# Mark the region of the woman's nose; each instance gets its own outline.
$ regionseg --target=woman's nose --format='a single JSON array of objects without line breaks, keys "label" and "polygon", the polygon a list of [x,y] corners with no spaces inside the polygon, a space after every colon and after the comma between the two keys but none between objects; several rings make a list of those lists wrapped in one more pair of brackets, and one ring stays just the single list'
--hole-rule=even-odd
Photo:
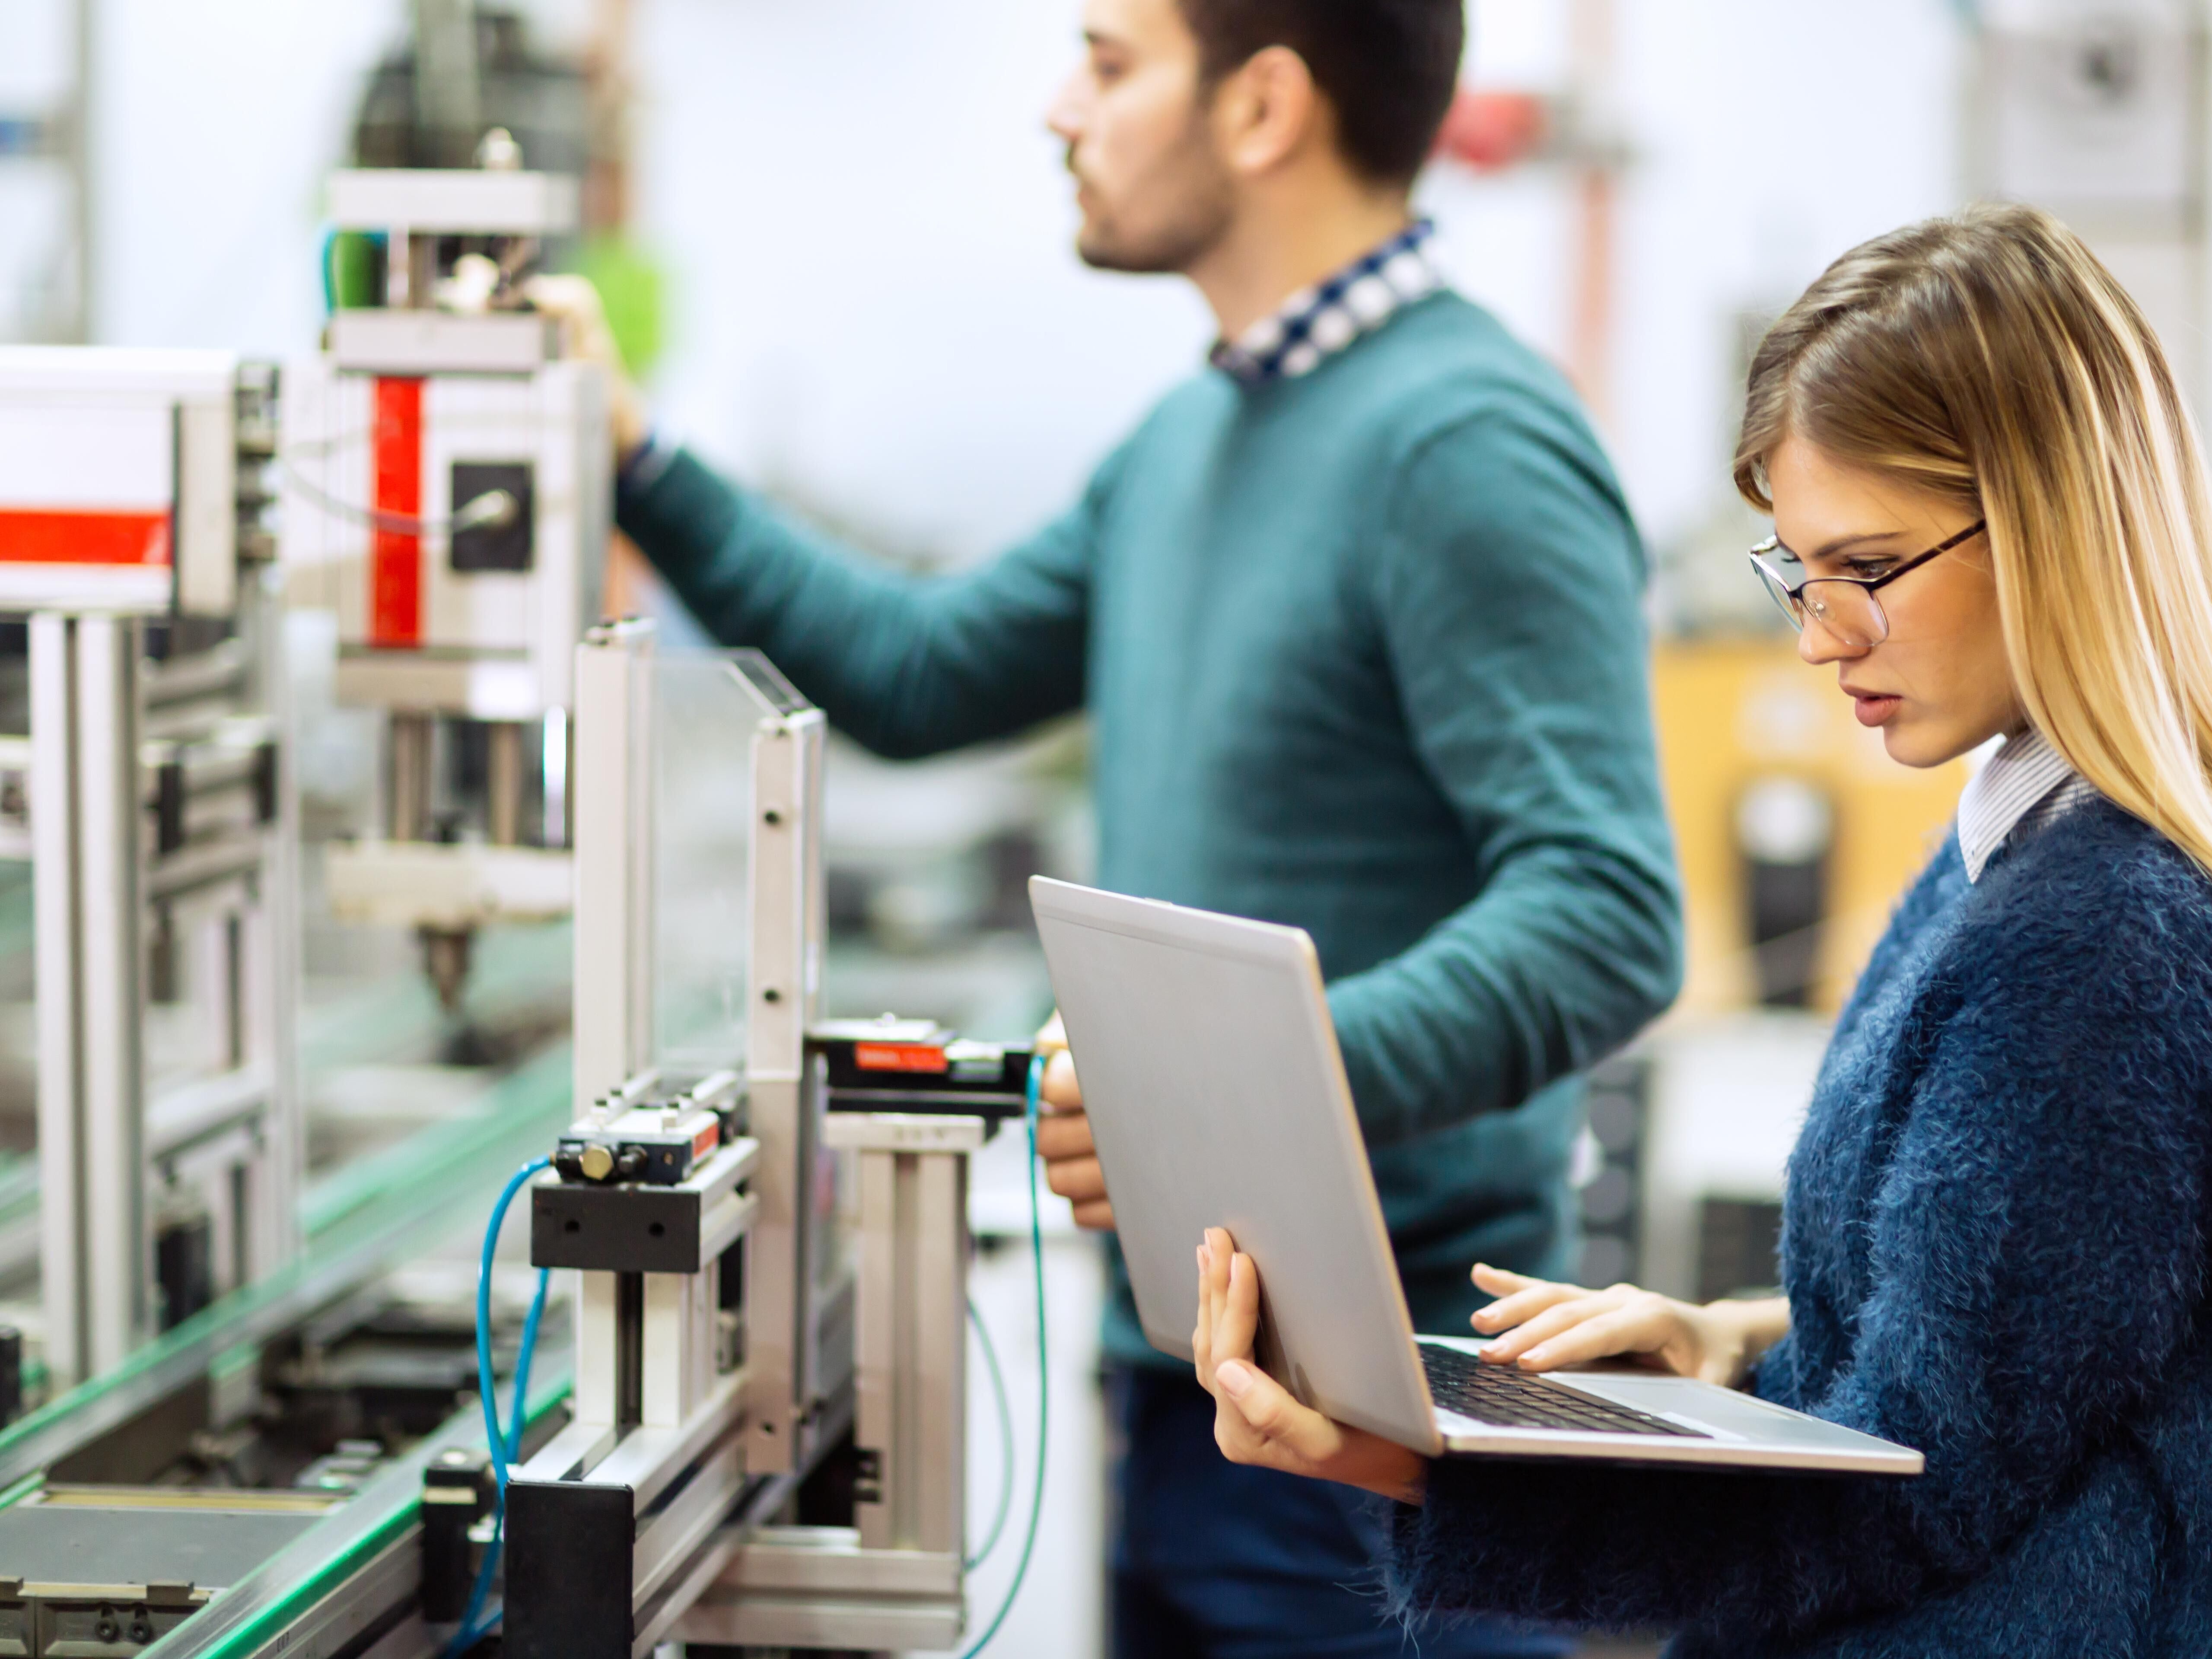
[{"label": "woman's nose", "polygon": [[1836,661],[1864,657],[1873,647],[1869,646],[1856,646],[1845,643],[1818,621],[1808,617],[1798,634],[1797,652],[1802,660],[1810,665],[1820,665]]}]

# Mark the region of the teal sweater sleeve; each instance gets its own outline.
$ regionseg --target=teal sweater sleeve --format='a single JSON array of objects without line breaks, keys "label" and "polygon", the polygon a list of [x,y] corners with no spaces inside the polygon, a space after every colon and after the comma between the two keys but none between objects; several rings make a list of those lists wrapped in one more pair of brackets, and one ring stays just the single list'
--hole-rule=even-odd
[{"label": "teal sweater sleeve", "polygon": [[1091,581],[1097,520],[1109,495],[1115,461],[1109,459],[1076,507],[1029,541],[971,573],[918,579],[884,569],[720,478],[687,452],[680,452],[647,487],[618,491],[617,520],[709,633],[726,645],[759,647],[844,731],[875,752],[908,759],[1014,732],[1082,706]]},{"label": "teal sweater sleeve", "polygon": [[1480,892],[1407,951],[1331,987],[1331,1006],[1369,1144],[1384,1145],[1517,1103],[1621,1045],[1672,1000],[1680,980],[1680,902],[1651,732],[1639,543],[1624,503],[1585,434],[1564,414],[1514,403],[1474,412],[1417,444],[1392,483],[1390,521],[1371,567],[1371,599],[1417,750],[1459,817],[1479,865]]}]

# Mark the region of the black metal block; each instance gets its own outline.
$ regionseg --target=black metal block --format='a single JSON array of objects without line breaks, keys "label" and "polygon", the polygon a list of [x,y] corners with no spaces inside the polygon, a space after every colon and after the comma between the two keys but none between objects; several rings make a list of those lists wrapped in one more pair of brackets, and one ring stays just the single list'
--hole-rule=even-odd
[{"label": "black metal block", "polygon": [[633,1634],[635,1504],[629,1487],[514,1480],[507,1487],[505,1528],[507,1559],[503,1622],[506,1659],[629,1659]]},{"label": "black metal block", "polygon": [[462,1619],[474,1579],[469,1529],[490,1508],[493,1484],[487,1457],[481,1452],[454,1449],[441,1454],[426,1470],[421,1510],[422,1578],[419,1600],[422,1618],[430,1623],[452,1623]]},{"label": "black metal block", "polygon": [[700,1194],[695,1189],[634,1186],[597,1186],[547,1182],[532,1188],[531,1260],[533,1266],[623,1273],[694,1273],[702,1270]]},{"label": "black metal block", "polygon": [[504,491],[515,501],[515,512],[503,522],[473,525],[455,530],[450,537],[451,568],[462,574],[489,572],[526,573],[533,568],[534,507],[532,467],[528,462],[455,462],[452,466],[450,498],[453,512],[458,516],[473,501],[494,491]]}]

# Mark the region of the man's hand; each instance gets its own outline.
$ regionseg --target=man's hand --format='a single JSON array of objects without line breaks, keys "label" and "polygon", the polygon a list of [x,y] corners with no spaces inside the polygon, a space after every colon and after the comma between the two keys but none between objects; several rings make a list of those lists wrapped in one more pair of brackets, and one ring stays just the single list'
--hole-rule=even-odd
[{"label": "man's hand", "polygon": [[573,275],[542,275],[531,278],[524,288],[525,297],[542,313],[556,319],[562,327],[567,355],[599,365],[606,374],[611,422],[617,467],[629,460],[646,442],[650,433],[643,398],[627,372],[597,291],[587,278]]},{"label": "man's hand", "polygon": [[1036,1140],[1038,1154],[1045,1163],[1048,1187],[1071,1202],[1076,1224],[1088,1230],[1110,1231],[1115,1224],[1083,1101],[1082,1092],[1060,1018],[1056,1012],[1036,1038],[1036,1050],[1050,1055],[1040,1092],[1041,1107]]},{"label": "man's hand", "polygon": [[1252,1258],[1236,1251],[1228,1232],[1210,1228],[1198,1250],[1200,1307],[1192,1340],[1198,1380],[1217,1401],[1216,1444],[1231,1461],[1353,1486],[1411,1504],[1424,1502],[1427,1460],[1411,1449],[1363,1430],[1340,1424],[1302,1404],[1260,1370],[1253,1355],[1259,1314],[1259,1277]]}]

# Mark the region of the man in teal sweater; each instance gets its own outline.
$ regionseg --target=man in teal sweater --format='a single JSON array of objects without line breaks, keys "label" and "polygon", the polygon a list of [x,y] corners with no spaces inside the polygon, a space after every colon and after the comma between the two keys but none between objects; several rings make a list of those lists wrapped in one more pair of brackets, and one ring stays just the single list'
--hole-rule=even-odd
[{"label": "man in teal sweater", "polygon": [[[1413,1316],[1422,1329],[1465,1329],[1475,1258],[1553,1277],[1572,1273],[1567,1164],[1582,1120],[1575,1077],[1662,1009],[1679,981],[1679,899],[1652,753],[1638,540],[1610,468],[1559,376],[1436,276],[1407,197],[1457,81],[1462,0],[1090,0],[1087,58],[1054,109],[1085,210],[1080,252],[1095,266],[1185,274],[1204,292],[1221,326],[1212,367],[1171,392],[1103,465],[1067,515],[980,570],[916,581],[873,568],[646,434],[631,392],[619,392],[619,522],[718,639],[761,647],[850,735],[885,756],[919,757],[1014,733],[1079,708],[1091,711],[1101,884],[1119,890],[1302,926],[1313,935]],[[1143,1343],[1117,1261],[1104,1349],[1125,1436],[1113,1607],[1116,1652],[1133,1656],[1397,1654],[1370,1590],[1366,1520],[1331,1490],[1225,1463],[1211,1446],[1212,1406],[1180,1365]],[[1089,1224],[1111,1225],[1072,1068],[1062,1067],[1044,1138],[1051,1181]],[[1431,1656],[1560,1652],[1550,1636],[1483,1626],[1423,1642]]]}]

